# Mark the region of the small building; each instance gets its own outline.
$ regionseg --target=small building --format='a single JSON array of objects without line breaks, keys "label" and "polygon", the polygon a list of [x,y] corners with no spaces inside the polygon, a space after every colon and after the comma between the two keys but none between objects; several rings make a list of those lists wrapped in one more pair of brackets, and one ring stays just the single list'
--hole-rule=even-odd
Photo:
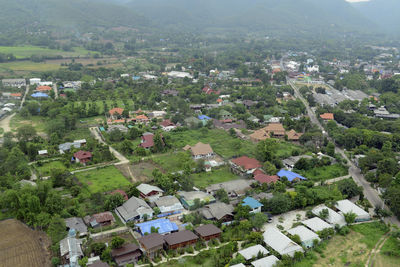
[{"label": "small building", "polygon": [[318,235],[314,232],[310,230],[303,226],[297,226],[297,227],[290,229],[287,231],[291,236],[297,235],[299,236],[303,247],[310,248],[314,246],[314,240],[316,240],[320,243],[320,239]]},{"label": "small building", "polygon": [[257,245],[252,246],[242,250],[238,251],[238,253],[244,257],[246,261],[248,261],[254,258],[256,258],[261,254],[263,254],[265,256],[269,254],[269,251],[266,249],[261,245],[257,244]]},{"label": "small building", "polygon": [[162,235],[169,234],[170,234],[179,230],[177,225],[174,223],[167,219],[156,219],[158,220],[154,220],[141,223],[135,225],[139,232],[142,236],[152,233],[152,229],[157,230],[158,233]]},{"label": "small building", "polygon": [[198,160],[196,159],[201,159],[210,158],[214,156],[215,155],[210,145],[208,144],[204,144],[200,142],[193,146],[186,146],[185,145],[184,150],[190,150],[192,155],[193,159]]},{"label": "small building", "polygon": [[175,97],[178,96],[179,92],[179,91],[172,89],[165,89],[167,90],[163,90],[161,94],[163,95],[161,96],[171,96]]},{"label": "small building", "polygon": [[357,215],[356,216],[355,222],[360,222],[367,221],[371,219],[370,214],[349,200],[345,199],[343,200],[337,201],[335,208],[341,212],[343,214],[349,213],[353,213]]},{"label": "small building", "polygon": [[15,87],[20,88],[24,86],[26,86],[26,80],[24,79],[3,79],[2,81],[2,85],[5,87]]},{"label": "small building", "polygon": [[301,141],[300,140],[300,137],[304,134],[302,133],[298,133],[294,130],[293,129],[287,132],[286,133],[288,141],[297,142]]},{"label": "small building", "polygon": [[332,113],[323,113],[325,114],[321,114],[320,117],[322,120],[334,120],[334,114]]},{"label": "small building", "polygon": [[302,223],[316,233],[324,230],[325,229],[334,228],[333,226],[329,224],[317,217],[316,217],[303,221],[302,222]]},{"label": "small building", "polygon": [[46,85],[41,85],[43,86],[38,86],[36,89],[36,91],[41,92],[48,92],[52,90],[52,89],[51,87]]},{"label": "small building", "polygon": [[251,197],[245,197],[247,198],[243,199],[242,204],[243,206],[247,206],[250,207],[251,210],[250,213],[260,213],[263,206],[260,202],[255,199]]},{"label": "small building", "polygon": [[266,230],[263,234],[264,242],[270,247],[280,254],[281,256],[286,255],[293,257],[296,251],[297,252],[304,252],[303,248],[294,242],[292,240],[282,233],[275,227],[273,227],[266,229]]},{"label": "small building", "polygon": [[176,125],[170,120],[169,119],[162,121],[160,124],[161,127],[163,131],[164,131],[168,132],[173,130],[176,129]]},{"label": "small building", "polygon": [[114,108],[110,110],[109,109],[109,114],[111,118],[112,119],[114,120],[119,119],[121,118],[124,111],[124,109],[116,107],[117,108]]},{"label": "small building", "polygon": [[276,266],[279,261],[279,260],[276,256],[272,255],[270,255],[270,256],[259,259],[250,263],[254,267],[271,267]]},{"label": "small building", "polygon": [[277,173],[277,177],[278,175],[281,180],[283,176],[287,178],[289,182],[295,182],[303,180],[307,180],[306,178],[294,172],[293,172],[286,170],[282,169]]},{"label": "small building", "polygon": [[242,196],[244,196],[247,191],[251,189],[251,184],[254,183],[250,180],[241,179],[238,179],[234,180],[211,185],[206,188],[207,193],[210,194],[215,195],[216,192],[221,189],[225,190],[230,198],[236,198]]},{"label": "small building", "polygon": [[107,226],[112,225],[115,221],[115,219],[112,213],[108,211],[106,212],[98,213],[91,216],[86,216],[84,219],[85,223],[88,225],[89,225],[94,228]]},{"label": "small building", "polygon": [[154,134],[152,133],[147,132],[142,135],[141,141],[142,142],[138,145],[146,149],[149,149],[153,147],[154,145]]},{"label": "small building", "polygon": [[292,170],[297,162],[301,159],[303,158],[306,159],[312,159],[312,156],[306,155],[301,155],[299,156],[292,156],[287,158],[283,160],[282,161],[283,165],[289,170]]},{"label": "small building", "polygon": [[195,244],[197,242],[198,238],[192,231],[187,230],[183,230],[183,231],[173,233],[164,237],[165,242],[167,249],[176,249],[180,247],[186,247],[186,246]]},{"label": "small building", "polygon": [[159,198],[154,202],[156,206],[160,209],[161,214],[165,214],[179,212],[183,210],[184,208],[178,199],[174,196],[164,196]]},{"label": "small building", "polygon": [[331,209],[324,205],[320,205],[315,207],[314,207],[312,211],[314,215],[319,216],[320,216],[320,214],[325,208],[328,212],[328,216],[326,218],[322,218],[330,224],[333,225],[338,225],[341,227],[345,226],[346,224],[346,222],[344,216]]},{"label": "small building", "polygon": [[109,125],[107,131],[108,135],[109,134],[114,131],[119,131],[123,133],[127,133],[129,129],[126,126],[118,124],[116,125]]},{"label": "small building", "polygon": [[75,140],[72,142],[77,143],[78,143],[82,146],[85,146],[87,142],[86,139],[81,139],[79,140]]},{"label": "small building", "polygon": [[132,264],[136,263],[142,255],[143,254],[138,245],[130,243],[131,244],[125,244],[120,248],[116,249],[112,249],[111,254],[112,257],[119,267],[120,266],[124,266],[131,263]]},{"label": "small building", "polygon": [[83,237],[87,235],[88,234],[88,230],[87,227],[82,218],[74,217],[70,217],[72,218],[68,218],[64,219],[68,232],[70,229],[74,229],[79,233],[79,237]]},{"label": "small building", "polygon": [[231,159],[230,162],[231,170],[235,173],[244,177],[248,177],[248,176],[252,175],[255,170],[262,167],[262,164],[257,160],[246,156],[242,156],[242,157]]},{"label": "small building", "polygon": [[121,206],[116,208],[116,210],[115,210],[117,214],[122,220],[125,223],[133,221],[140,221],[144,219],[144,217],[151,218],[153,217],[153,211],[149,205],[143,200],[139,198],[133,197],[132,197]]},{"label": "small building", "polygon": [[275,175],[269,175],[262,173],[261,173],[254,176],[254,179],[261,184],[273,184],[279,181],[279,176]]},{"label": "small building", "polygon": [[139,190],[140,194],[141,197],[145,199],[151,199],[154,201],[160,197],[161,197],[164,191],[161,189],[159,187],[148,184],[143,183],[138,186],[135,188]]},{"label": "small building", "polygon": [[194,229],[194,232],[202,239],[206,241],[217,238],[220,238],[222,231],[217,227],[213,224],[207,224],[198,227]]},{"label": "small building", "polygon": [[85,265],[88,267],[110,267],[108,263],[101,261],[99,256],[95,256],[97,257],[90,258],[88,259],[88,263]]},{"label": "small building", "polygon": [[61,144],[58,146],[60,154],[65,154],[63,153],[67,152],[71,150],[71,148],[75,148],[79,149],[81,146],[81,144],[79,143],[68,142],[66,143]]},{"label": "small building", "polygon": [[73,229],[69,229],[68,236],[60,241],[60,254],[63,259],[71,265],[69,266],[78,266],[78,260],[84,255],[81,248],[82,244],[82,240],[75,237],[77,232]]},{"label": "small building", "polygon": [[87,151],[82,151],[82,150],[75,153],[74,154],[75,161],[78,163],[85,164],[92,160],[92,153]]},{"label": "small building", "polygon": [[209,204],[203,207],[200,212],[206,220],[215,220],[221,223],[228,223],[233,222],[234,218],[233,211],[234,213],[234,208],[231,204],[227,204],[222,202],[216,202],[218,203]]},{"label": "small building", "polygon": [[185,208],[189,210],[195,208],[195,199],[199,199],[201,203],[206,204],[213,203],[215,202],[215,198],[211,195],[207,193],[200,191],[192,191],[188,192],[184,191],[180,191],[177,193],[180,197],[180,200],[182,204]]},{"label": "small building", "polygon": [[146,235],[138,239],[138,241],[148,257],[152,259],[153,258],[157,256],[157,254],[161,252],[165,243],[164,238],[163,236],[158,233],[152,233],[148,235]]},{"label": "small building", "polygon": [[48,150],[39,150],[38,153],[39,156],[48,156]]}]

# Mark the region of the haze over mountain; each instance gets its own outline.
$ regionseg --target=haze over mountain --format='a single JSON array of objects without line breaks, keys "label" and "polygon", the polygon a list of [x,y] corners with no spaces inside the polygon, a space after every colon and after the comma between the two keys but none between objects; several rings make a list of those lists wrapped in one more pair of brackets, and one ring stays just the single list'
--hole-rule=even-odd
[{"label": "haze over mountain", "polygon": [[400,34],[400,17],[398,14],[400,11],[400,0],[372,0],[367,2],[363,2],[351,3],[359,12],[372,21],[377,25],[379,25],[382,31],[390,33]]}]

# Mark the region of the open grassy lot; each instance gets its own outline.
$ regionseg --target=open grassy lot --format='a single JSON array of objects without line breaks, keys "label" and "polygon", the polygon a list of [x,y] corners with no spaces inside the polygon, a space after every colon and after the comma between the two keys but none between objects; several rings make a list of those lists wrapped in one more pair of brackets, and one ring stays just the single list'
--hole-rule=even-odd
[{"label": "open grassy lot", "polygon": [[186,163],[188,163],[192,165],[190,166],[194,166],[194,162],[189,154],[184,152],[180,152],[176,153],[172,153],[155,155],[151,157],[151,160],[158,165],[164,170],[168,172],[175,172],[183,170]]},{"label": "open grassy lot", "polygon": [[305,151],[304,147],[288,142],[287,142],[280,140],[278,146],[277,152],[277,156],[282,159],[292,156],[292,152],[297,150],[297,151],[301,152],[298,154],[303,154]]},{"label": "open grassy lot", "polygon": [[28,118],[24,118],[17,114],[11,119],[10,126],[11,130],[15,132],[18,128],[24,125],[31,125],[35,128],[38,133],[43,132],[45,132],[46,128],[46,119],[40,116],[32,116]]},{"label": "open grassy lot", "polygon": [[[130,99],[127,99],[126,102],[128,103],[128,107],[125,107],[124,101],[122,100],[104,100],[106,103],[108,107],[108,109],[112,109],[114,107],[115,103],[117,107],[124,108],[132,109],[133,107],[134,102]],[[98,100],[93,102],[87,101],[85,102],[87,107],[88,108],[90,104],[95,103],[96,103],[98,110],[102,114],[108,111],[104,111],[104,107],[103,100]],[[82,104],[80,103],[82,102],[77,101],[79,102],[75,102],[72,104],[76,107]],[[86,121],[90,119],[90,118],[86,119],[82,119],[82,121]],[[105,117],[100,117],[103,118]]]},{"label": "open grassy lot", "polygon": [[298,171],[298,173],[302,175],[308,179],[314,181],[323,181],[331,179],[348,175],[348,167],[346,167],[340,164],[333,164],[333,165],[314,168],[306,171]]},{"label": "open grassy lot", "polygon": [[191,130],[180,132],[175,132],[170,134],[173,147],[177,149],[182,149],[186,144],[194,145],[198,142],[209,143],[215,152],[226,159],[231,158],[234,156],[243,155],[254,156],[255,150],[256,145],[249,141],[242,140],[231,136],[225,131],[221,130],[213,129],[206,132],[201,130]]},{"label": "open grassy lot", "polygon": [[77,173],[75,175],[84,186],[88,186],[89,191],[92,193],[109,191],[129,186],[130,182],[123,176],[117,168],[113,166],[108,166],[110,167],[100,168],[95,170],[91,170]]},{"label": "open grassy lot", "polygon": [[86,56],[94,53],[83,48],[77,47],[73,48],[73,51],[66,51],[36,46],[12,46],[14,47],[6,46],[0,46],[0,53],[12,54],[18,59],[31,58],[29,57],[33,55],[42,56],[55,56],[60,55],[64,57],[69,57]]},{"label": "open grassy lot", "polygon": [[37,72],[50,71],[57,70],[61,68],[61,66],[57,64],[43,63],[38,63],[26,60],[22,60],[24,61],[19,61],[3,63],[0,64],[0,73],[6,73],[10,71],[17,73],[17,74],[21,73]]},{"label": "open grassy lot", "polygon": [[40,176],[44,177],[49,176],[52,169],[61,169],[65,170],[67,169],[65,165],[60,161],[50,161],[52,162],[43,163],[43,165],[41,166],[36,166],[36,168],[38,171]]},{"label": "open grassy lot", "polygon": [[193,174],[192,174],[190,178],[194,181],[195,186],[200,188],[204,188],[212,184],[220,183],[232,180],[239,179],[239,177],[231,172],[228,167],[222,167],[224,168],[214,170],[210,172],[204,172]]}]

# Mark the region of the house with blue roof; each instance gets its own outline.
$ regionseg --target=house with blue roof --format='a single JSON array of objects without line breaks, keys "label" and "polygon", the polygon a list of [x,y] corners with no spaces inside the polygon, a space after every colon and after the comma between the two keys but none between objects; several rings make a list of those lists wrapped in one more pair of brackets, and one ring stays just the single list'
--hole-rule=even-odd
[{"label": "house with blue roof", "polygon": [[294,172],[283,169],[281,169],[277,174],[278,177],[279,175],[279,178],[285,177],[287,178],[289,182],[296,182],[302,180],[307,180],[306,178]]},{"label": "house with blue roof", "polygon": [[263,206],[260,202],[255,199],[251,197],[245,197],[247,198],[243,199],[242,204],[243,206],[247,206],[250,207],[251,210],[250,213],[260,213]]},{"label": "house with blue roof", "polygon": [[199,114],[198,119],[203,120],[207,120],[205,121],[210,120],[211,120],[211,118],[205,115],[200,115]]},{"label": "house with blue roof", "polygon": [[151,230],[152,228],[158,231],[158,233],[163,235],[165,234],[169,234],[175,232],[179,230],[178,226],[174,223],[167,219],[161,218],[163,219],[159,219],[136,224],[136,226],[140,234],[143,236],[147,233],[147,234],[151,234],[152,232]]}]

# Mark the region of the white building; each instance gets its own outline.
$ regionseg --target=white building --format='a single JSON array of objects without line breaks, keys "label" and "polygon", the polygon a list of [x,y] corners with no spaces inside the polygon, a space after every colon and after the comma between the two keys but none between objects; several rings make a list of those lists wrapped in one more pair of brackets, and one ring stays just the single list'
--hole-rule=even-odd
[{"label": "white building", "polygon": [[193,77],[190,73],[184,72],[174,71],[170,71],[172,72],[167,73],[168,77],[173,78],[188,78],[192,79]]},{"label": "white building", "polygon": [[319,205],[312,210],[313,214],[317,216],[320,216],[320,212],[321,212],[325,209],[329,210],[328,211],[328,217],[323,219],[332,225],[338,225],[341,227],[345,226],[346,224],[346,222],[344,216],[327,207],[324,205]]},{"label": "white building", "polygon": [[237,252],[241,255],[247,260],[249,260],[256,257],[261,253],[264,255],[268,255],[269,251],[262,246],[258,244],[239,251]]},{"label": "white building", "polygon": [[292,257],[294,256],[295,252],[304,252],[303,248],[294,242],[292,240],[282,233],[275,227],[271,227],[266,230],[263,235],[264,241],[267,245],[273,249],[281,255],[288,255]]},{"label": "white building", "polygon": [[41,79],[39,78],[32,78],[29,80],[29,84],[32,85],[38,85],[41,81]]},{"label": "white building", "polygon": [[276,266],[276,265],[279,261],[279,260],[276,256],[272,255],[270,255],[270,256],[259,259],[255,261],[251,262],[252,266],[257,267],[271,267]]},{"label": "white building", "polygon": [[335,206],[342,214],[351,213],[351,212],[357,215],[356,219],[354,220],[357,222],[367,221],[371,219],[370,214],[356,205],[350,201],[346,199],[344,200],[339,200]]},{"label": "white building", "polygon": [[314,243],[314,240],[316,240],[320,243],[320,239],[318,235],[314,232],[310,230],[303,226],[298,226],[294,228],[288,230],[288,233],[294,236],[294,235],[298,235],[299,236],[303,246],[309,248],[313,247]]},{"label": "white building", "polygon": [[302,223],[313,231],[315,232],[319,232],[329,228],[334,228],[333,226],[329,224],[317,217],[316,217],[309,219],[302,222]]}]

